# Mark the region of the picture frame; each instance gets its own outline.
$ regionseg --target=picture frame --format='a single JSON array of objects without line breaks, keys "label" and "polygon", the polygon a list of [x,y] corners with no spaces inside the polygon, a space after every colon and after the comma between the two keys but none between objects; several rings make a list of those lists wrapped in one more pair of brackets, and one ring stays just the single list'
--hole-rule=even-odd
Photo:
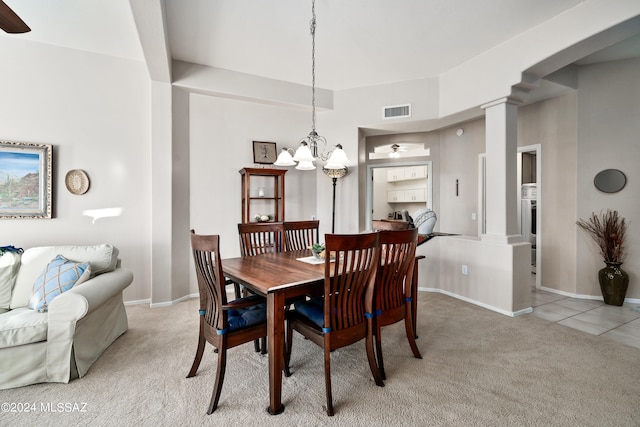
[{"label": "picture frame", "polygon": [[52,215],[52,145],[18,142],[0,141],[0,219],[51,219]]},{"label": "picture frame", "polygon": [[277,157],[276,144],[275,142],[253,141],[253,159],[255,164],[272,164],[276,161]]}]

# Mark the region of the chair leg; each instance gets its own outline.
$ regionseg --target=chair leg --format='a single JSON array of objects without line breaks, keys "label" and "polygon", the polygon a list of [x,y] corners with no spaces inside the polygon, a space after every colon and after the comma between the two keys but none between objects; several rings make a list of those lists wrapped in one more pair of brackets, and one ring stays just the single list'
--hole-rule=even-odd
[{"label": "chair leg", "polygon": [[260,341],[261,340],[258,339],[254,340],[254,351],[257,352],[255,353],[260,352]]},{"label": "chair leg", "polygon": [[381,328],[376,326],[375,330],[376,330],[375,336],[376,346],[376,356],[378,367],[382,380],[386,380],[386,375],[384,369],[384,365],[382,351]]},{"label": "chair leg", "polygon": [[292,348],[292,339],[293,333],[291,325],[289,320],[286,320],[285,350],[284,353],[284,363],[283,365],[284,369],[284,373],[287,378],[291,376],[290,368],[289,367]]},{"label": "chair leg", "polygon": [[220,396],[225,374],[226,364],[226,342],[221,347],[218,354],[218,361],[215,382],[211,400],[207,413],[209,415],[213,413],[216,410]]},{"label": "chair leg", "polygon": [[334,416],[334,410],[332,402],[331,378],[330,359],[330,352],[326,346],[324,350],[325,356],[325,384],[326,388],[327,410],[327,416]]},{"label": "chair leg", "polygon": [[416,343],[415,338],[415,333],[413,327],[413,322],[410,315],[405,318],[405,328],[408,341],[412,351],[415,358],[422,359],[422,357]]},{"label": "chair leg", "polygon": [[261,354],[267,354],[267,338],[266,336],[261,338]]},{"label": "chair leg", "polygon": [[204,328],[203,324],[204,320],[201,315],[200,324],[199,335],[196,354],[191,368],[186,378],[194,377],[201,362],[206,342],[204,335],[203,328]]},{"label": "chair leg", "polygon": [[[384,387],[383,378],[376,362],[374,351],[373,335],[374,325],[372,319],[368,319],[368,330],[367,335],[365,341],[367,356],[371,371],[373,375],[376,385]],[[382,362],[382,353],[380,347],[379,356],[379,361]],[[377,329],[377,337],[379,337],[379,329]]]}]

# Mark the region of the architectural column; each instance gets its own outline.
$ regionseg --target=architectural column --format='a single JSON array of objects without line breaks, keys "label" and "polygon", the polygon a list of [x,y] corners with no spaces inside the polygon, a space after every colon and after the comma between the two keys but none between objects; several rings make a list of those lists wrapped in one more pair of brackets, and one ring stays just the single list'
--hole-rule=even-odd
[{"label": "architectural column", "polygon": [[486,133],[486,190],[486,233],[481,236],[482,240],[505,244],[521,242],[522,238],[519,232],[517,218],[517,110],[520,103],[518,99],[510,97],[505,97],[481,106],[485,111]]}]

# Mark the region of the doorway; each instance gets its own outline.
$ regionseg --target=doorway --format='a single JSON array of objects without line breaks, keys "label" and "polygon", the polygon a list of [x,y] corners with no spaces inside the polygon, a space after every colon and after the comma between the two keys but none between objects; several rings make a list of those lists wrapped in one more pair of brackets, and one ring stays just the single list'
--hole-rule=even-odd
[{"label": "doorway", "polygon": [[541,261],[542,257],[541,230],[542,205],[541,200],[541,144],[518,147],[517,162],[517,181],[518,195],[517,200],[519,229],[524,241],[531,243],[531,271],[535,276],[535,282],[538,289],[541,285]]},{"label": "doorway", "polygon": [[386,163],[372,164],[368,165],[367,170],[366,224],[368,229],[371,229],[371,220],[376,219],[392,219],[406,210],[411,216],[420,209],[433,209],[432,174],[432,161],[423,161],[421,162]]}]

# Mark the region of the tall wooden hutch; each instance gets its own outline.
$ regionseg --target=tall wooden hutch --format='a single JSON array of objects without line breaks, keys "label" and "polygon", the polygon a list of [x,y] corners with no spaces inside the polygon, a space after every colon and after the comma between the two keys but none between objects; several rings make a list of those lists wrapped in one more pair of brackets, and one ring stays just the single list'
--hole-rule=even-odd
[{"label": "tall wooden hutch", "polygon": [[271,215],[271,221],[277,222],[284,221],[285,217],[285,185],[284,176],[287,171],[286,169],[258,168],[247,168],[240,169],[241,180],[242,223],[256,222],[255,215]]}]

